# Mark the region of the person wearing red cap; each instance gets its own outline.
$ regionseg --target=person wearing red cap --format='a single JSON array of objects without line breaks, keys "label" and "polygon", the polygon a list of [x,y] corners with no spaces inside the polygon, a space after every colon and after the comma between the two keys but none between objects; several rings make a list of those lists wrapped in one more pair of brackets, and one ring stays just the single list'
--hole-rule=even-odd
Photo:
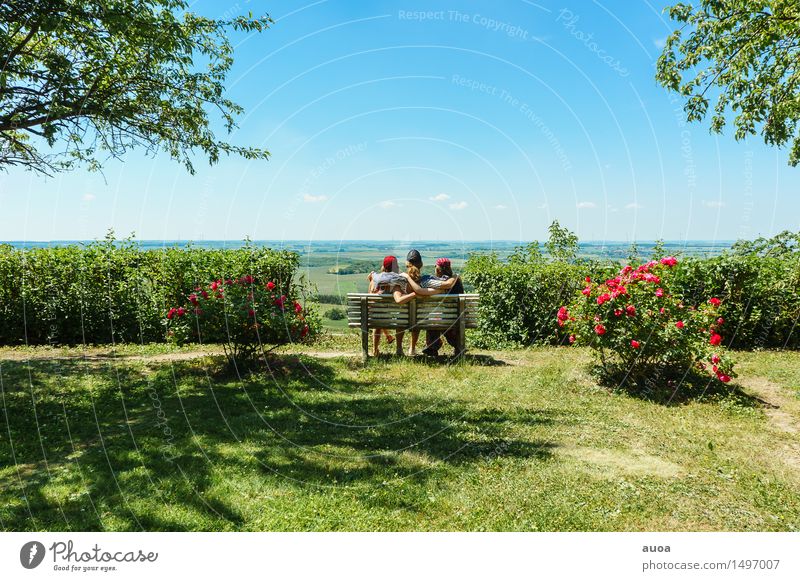
[{"label": "person wearing red cap", "polygon": [[[419,277],[419,272],[422,268],[422,257],[418,250],[411,250],[406,258],[406,265],[408,272],[402,273],[406,278],[411,289],[419,296],[430,296],[442,293],[459,294],[464,292],[464,286],[461,282],[461,278],[453,275],[449,258],[439,258],[436,262],[436,275],[425,274]],[[416,355],[417,340],[419,339],[419,329],[412,329],[411,334],[411,348],[409,355]],[[440,332],[437,336],[434,332],[430,339],[439,338],[439,345],[441,345]],[[453,339],[457,338],[454,329],[448,331]],[[427,333],[433,333],[429,330],[426,334],[426,349],[428,349],[427,342],[428,337]]]},{"label": "person wearing red cap", "polygon": [[[448,343],[457,350],[458,330],[454,328],[450,328],[444,331],[436,330],[426,330],[426,346],[422,353],[429,356],[438,356],[438,352],[442,345],[442,336],[443,334]],[[460,277],[455,277],[452,271],[451,259],[442,257],[436,260],[435,279],[447,281],[456,280],[453,284],[446,292],[449,294],[464,294],[464,289]]]},{"label": "person wearing red cap", "polygon": [[[385,256],[380,273],[371,272],[368,278],[370,282],[369,292],[378,294],[391,293],[398,304],[404,304],[415,298],[416,294],[412,292],[407,292],[407,281],[399,272],[399,267],[395,256]],[[392,343],[394,339],[388,329],[375,329],[373,337],[374,344],[373,353],[375,357],[379,355],[380,334],[385,336],[388,343]],[[402,345],[403,331],[397,331],[398,345]]]}]

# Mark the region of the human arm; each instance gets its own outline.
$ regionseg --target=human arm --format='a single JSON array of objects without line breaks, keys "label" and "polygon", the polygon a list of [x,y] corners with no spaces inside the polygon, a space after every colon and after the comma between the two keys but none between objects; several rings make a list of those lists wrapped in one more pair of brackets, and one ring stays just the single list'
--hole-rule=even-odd
[{"label": "human arm", "polygon": [[409,285],[417,296],[430,296],[443,293],[446,289],[430,288],[426,288],[422,287],[416,282],[406,273],[401,273],[407,280]]},{"label": "human arm", "polygon": [[413,292],[404,294],[399,290],[395,290],[393,294],[395,299],[396,303],[401,304],[405,304],[409,302],[414,299],[417,295]]},{"label": "human arm", "polygon": [[426,288],[448,290],[452,288],[458,280],[458,276],[457,275],[445,279],[433,277],[428,277],[425,282],[424,287]]}]

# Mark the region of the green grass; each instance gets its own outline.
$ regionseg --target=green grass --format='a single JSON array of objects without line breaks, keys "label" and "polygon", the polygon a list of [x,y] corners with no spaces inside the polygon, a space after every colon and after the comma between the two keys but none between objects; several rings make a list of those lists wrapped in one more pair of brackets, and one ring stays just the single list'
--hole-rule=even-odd
[{"label": "green grass", "polygon": [[363,366],[355,356],[329,357],[332,349],[357,354],[356,334],[329,337],[317,348],[327,356],[296,355],[297,347],[280,350],[267,373],[242,379],[224,371],[218,355],[186,359],[199,350],[128,346],[118,350],[0,349],[0,529],[13,530],[800,530],[800,468],[797,432],[790,431],[800,424],[800,353],[739,353],[742,388],[781,406],[771,409],[746,394],[697,398],[670,407],[596,386],[586,374],[587,352],[552,348],[474,354],[463,363],[448,365],[442,361],[378,359]]},{"label": "green grass", "polygon": [[346,312],[346,306],[338,304],[318,303],[316,307],[319,313],[323,315],[322,322],[324,328],[331,331],[340,332],[348,329],[348,322],[346,318],[342,319],[334,320],[324,317],[324,314],[331,309],[337,309]]}]

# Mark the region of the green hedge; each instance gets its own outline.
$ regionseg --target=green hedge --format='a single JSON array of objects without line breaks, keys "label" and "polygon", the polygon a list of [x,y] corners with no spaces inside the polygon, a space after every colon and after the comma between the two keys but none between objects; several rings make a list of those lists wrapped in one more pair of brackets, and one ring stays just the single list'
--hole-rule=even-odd
[{"label": "green hedge", "polygon": [[686,258],[680,261],[675,271],[675,287],[687,304],[696,305],[706,297],[715,296],[723,300],[723,312],[726,323],[726,344],[732,347],[746,349],[771,348],[800,348],[800,254],[783,257],[764,256],[757,254],[727,253],[721,256],[706,259]]},{"label": "green hedge", "polygon": [[276,282],[282,293],[294,299],[303,290],[292,281],[300,260],[296,253],[252,246],[248,243],[240,249],[200,249],[189,246],[152,250],[142,250],[131,240],[117,241],[110,237],[104,241],[81,245],[22,250],[0,244],[0,344],[9,345],[31,344],[96,344],[116,342],[163,342],[165,334],[164,319],[167,308],[181,303],[196,286],[220,278],[225,279],[251,274],[259,280]]},{"label": "green hedge", "polygon": [[[731,250],[719,256],[707,258],[680,257],[671,289],[687,304],[697,306],[711,296],[721,298],[726,331],[726,345],[744,349],[800,347],[800,234],[785,232],[773,238],[735,244]],[[496,254],[471,256],[466,263],[465,278],[481,294],[479,327],[474,340],[479,346],[494,347],[506,344],[524,345],[563,343],[566,335],[556,326],[556,314],[560,306],[568,304],[583,285],[586,275],[597,281],[611,277],[620,266],[620,262],[579,260],[577,256],[577,238],[554,222],[546,255],[540,252],[538,242],[519,249],[506,260],[501,260]],[[661,258],[661,245],[657,245],[653,258]]]},{"label": "green hedge", "polygon": [[605,279],[618,269],[618,265],[610,261],[580,261],[546,260],[532,244],[526,249],[521,249],[507,260],[502,260],[495,254],[470,256],[466,264],[464,277],[480,296],[478,330],[474,337],[475,343],[481,347],[499,347],[505,345],[555,344],[562,343],[567,337],[556,325],[556,315],[560,306],[570,302],[575,293],[579,291],[586,276]]}]

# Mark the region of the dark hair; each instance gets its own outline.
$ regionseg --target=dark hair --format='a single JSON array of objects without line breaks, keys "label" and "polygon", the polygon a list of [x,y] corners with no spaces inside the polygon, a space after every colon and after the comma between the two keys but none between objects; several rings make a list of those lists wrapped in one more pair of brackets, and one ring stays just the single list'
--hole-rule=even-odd
[{"label": "dark hair", "polygon": [[422,268],[423,264],[421,256],[418,250],[413,249],[408,252],[406,261],[420,269]]},{"label": "dark hair", "polygon": [[435,268],[437,276],[442,276],[444,275],[452,278],[454,276],[450,262],[449,264],[443,265],[437,265]]}]

